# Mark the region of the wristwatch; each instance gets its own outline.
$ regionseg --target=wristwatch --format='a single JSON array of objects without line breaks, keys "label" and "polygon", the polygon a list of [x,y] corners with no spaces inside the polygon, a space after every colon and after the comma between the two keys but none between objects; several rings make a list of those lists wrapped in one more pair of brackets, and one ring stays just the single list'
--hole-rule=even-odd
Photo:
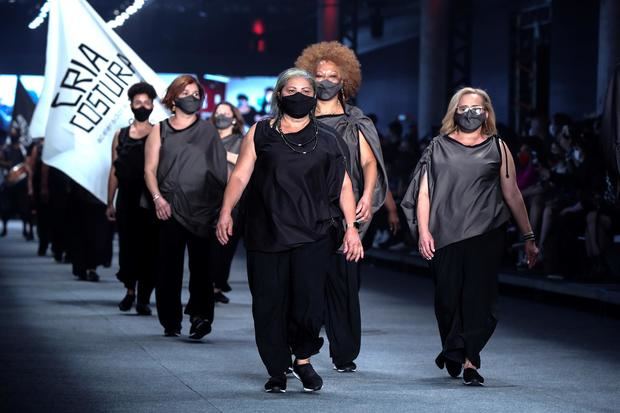
[{"label": "wristwatch", "polygon": [[358,229],[358,231],[360,227],[360,223],[357,221],[352,222],[354,223],[347,223],[346,225],[346,229],[353,228]]}]

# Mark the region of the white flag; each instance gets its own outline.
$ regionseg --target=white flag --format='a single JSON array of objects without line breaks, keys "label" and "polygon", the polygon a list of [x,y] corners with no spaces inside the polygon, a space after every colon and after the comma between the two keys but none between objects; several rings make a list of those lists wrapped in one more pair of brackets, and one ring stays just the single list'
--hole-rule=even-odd
[{"label": "white flag", "polygon": [[[44,86],[31,123],[31,133],[33,137],[45,136],[43,160],[46,164],[58,168],[105,203],[107,198],[107,182],[111,161],[111,144],[116,130],[129,124],[132,115],[126,91],[133,84],[140,81],[146,81],[154,86],[159,96],[163,96],[166,86],[158,77],[118,35],[110,28],[85,0],[51,0],[50,4]],[[166,118],[168,113],[158,100],[151,116],[152,123]]]}]

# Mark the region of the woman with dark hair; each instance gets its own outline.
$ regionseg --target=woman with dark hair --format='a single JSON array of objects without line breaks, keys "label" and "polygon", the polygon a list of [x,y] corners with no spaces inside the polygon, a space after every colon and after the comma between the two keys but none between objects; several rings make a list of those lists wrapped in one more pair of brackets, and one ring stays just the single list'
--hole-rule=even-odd
[{"label": "woman with dark hair", "polygon": [[[157,229],[152,209],[142,208],[139,203],[147,190],[144,179],[144,164],[145,142],[152,128],[149,117],[153,109],[153,101],[157,97],[154,87],[147,83],[141,82],[131,86],[127,92],[134,118],[130,125],[116,132],[112,146],[112,164],[109,175],[106,215],[110,221],[116,221],[119,238],[119,270],[116,277],[125,285],[126,294],[117,307],[122,311],[129,311],[137,297],[136,312],[140,315],[150,315],[149,301],[154,285],[155,258]],[[113,204],[116,196],[116,206]]]},{"label": "woman with dark hair", "polygon": [[[317,120],[333,128],[341,135],[347,146],[348,172],[352,182],[356,203],[356,222],[359,227],[360,238],[363,238],[370,224],[372,216],[385,202],[387,190],[387,177],[378,134],[373,122],[358,108],[347,103],[347,100],[357,95],[361,82],[360,63],[352,50],[338,42],[333,41],[314,44],[306,48],[296,61],[296,66],[314,74],[317,84],[317,104],[315,112]],[[360,262],[348,262],[340,250],[332,256],[328,272],[325,326],[330,345],[330,353],[335,369],[339,372],[355,372],[357,367],[354,361],[359,354],[361,343],[361,321],[359,295],[360,281]]]},{"label": "woman with dark hair", "polygon": [[[231,288],[228,282],[232,262],[241,234],[243,230],[241,205],[238,205],[234,212],[236,227],[229,243],[223,246],[213,237],[209,251],[213,274],[214,284],[214,295],[215,301],[225,304],[229,302],[229,298],[222,292],[231,292]],[[230,176],[239,156],[243,136],[244,126],[243,118],[239,110],[230,103],[226,102],[221,102],[215,107],[211,121],[217,130],[221,140],[227,152],[228,174]]]},{"label": "woman with dark hair", "polygon": [[345,146],[335,131],[314,119],[313,112],[316,101],[316,84],[309,72],[295,68],[284,71],[279,77],[274,90],[272,108],[275,118],[260,121],[251,128],[243,142],[240,157],[227,186],[217,227],[217,238],[226,245],[234,231],[232,211],[248,184],[245,240],[247,249],[248,278],[253,300],[252,306],[257,348],[270,376],[265,386],[266,392],[285,392],[287,385],[286,372],[291,364],[291,355],[295,356],[292,373],[301,381],[305,391],[316,391],[322,388],[323,382],[310,363],[310,357],[318,353],[324,341],[319,336],[323,320],[325,296],[325,280],[330,255],[343,241],[341,220],[343,215],[347,224],[344,240],[344,253],[349,261],[357,261],[363,257],[363,249],[355,226],[355,201],[345,163]]},{"label": "woman with dark hair", "polygon": [[413,174],[413,178],[401,204],[405,213],[413,236],[418,239],[419,252],[429,262],[435,285],[435,310],[443,349],[434,361],[441,370],[445,366],[452,377],[458,377],[463,370],[463,384],[478,386],[484,384],[484,378],[476,371],[481,367],[480,353],[492,335],[496,326],[497,275],[504,249],[505,225],[511,213],[523,235],[528,266],[532,267],[536,261],[538,250],[521,193],[517,185],[514,161],[506,145],[497,135],[494,110],[488,95],[484,90],[466,87],[457,91],[450,101],[439,136],[435,137],[426,149]]},{"label": "woman with dark hair", "polygon": [[183,75],[176,78],[168,88],[162,103],[174,113],[172,117],[154,126],[146,142],[145,180],[155,206],[156,217],[160,220],[158,273],[156,287],[156,297],[159,320],[166,336],[175,337],[180,335],[183,316],[181,298],[185,249],[188,253],[190,276],[189,288],[190,296],[184,312],[189,315],[191,324],[190,339],[200,339],[211,331],[214,314],[213,284],[212,273],[206,254],[210,240],[214,235],[214,226],[227,178],[226,151],[212,123],[200,119],[198,114],[204,98],[204,90],[197,79],[189,75]]}]

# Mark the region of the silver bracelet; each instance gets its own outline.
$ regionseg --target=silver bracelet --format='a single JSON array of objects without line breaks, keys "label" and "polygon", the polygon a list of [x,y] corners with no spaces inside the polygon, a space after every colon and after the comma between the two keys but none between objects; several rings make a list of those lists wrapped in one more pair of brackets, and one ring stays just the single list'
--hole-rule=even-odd
[{"label": "silver bracelet", "polygon": [[154,196],[153,194],[153,201],[155,201],[161,197],[162,196],[158,193],[157,192]]}]

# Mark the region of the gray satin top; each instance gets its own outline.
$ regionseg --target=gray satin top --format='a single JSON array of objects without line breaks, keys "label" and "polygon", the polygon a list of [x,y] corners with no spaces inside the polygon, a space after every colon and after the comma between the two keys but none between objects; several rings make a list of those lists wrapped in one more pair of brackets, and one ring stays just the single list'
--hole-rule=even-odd
[{"label": "gray satin top", "polygon": [[157,176],[158,183],[161,194],[170,204],[173,217],[190,232],[201,237],[205,237],[214,232],[214,228],[227,179],[227,168],[226,151],[214,126],[209,122],[199,119],[183,130],[175,130],[167,120],[160,122],[161,140],[161,145]]},{"label": "gray satin top", "polygon": [[413,178],[401,204],[413,235],[417,240],[418,234],[416,210],[420,184],[424,173],[428,173],[430,208],[429,229],[434,239],[436,249],[488,232],[504,224],[511,216],[505,204],[501,190],[500,173],[502,158],[499,138],[495,136],[490,137],[485,141],[475,146],[466,146],[444,134],[433,139],[424,153],[414,172]]},{"label": "gray satin top", "polygon": [[[363,169],[361,165],[360,153],[359,132],[363,135],[374,154],[377,164],[377,180],[373,194],[372,213],[376,212],[384,203],[387,194],[388,184],[387,175],[378,134],[373,122],[357,107],[346,104],[344,114],[317,116],[317,120],[335,129],[347,145],[349,152],[347,158],[347,170],[351,180],[356,202],[362,197],[364,189],[364,182]],[[361,225],[359,232],[360,238],[364,236],[370,224],[370,220]]]}]

